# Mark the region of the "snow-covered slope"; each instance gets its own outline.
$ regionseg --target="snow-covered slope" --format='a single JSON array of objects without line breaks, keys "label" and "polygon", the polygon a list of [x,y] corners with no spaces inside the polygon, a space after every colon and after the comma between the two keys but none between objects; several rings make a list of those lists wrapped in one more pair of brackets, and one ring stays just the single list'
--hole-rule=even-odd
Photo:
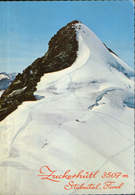
[{"label": "snow-covered slope", "polygon": [[[38,83],[37,90],[34,94],[38,101],[32,102],[24,102],[21,106],[0,123],[0,176],[2,179],[0,183],[0,195],[6,195],[12,194],[21,195],[36,195],[89,194],[125,194],[134,193],[134,130],[133,126],[134,116],[133,109],[134,105],[133,98],[133,82],[130,78],[133,74],[132,70],[114,54],[109,52],[102,42],[97,38],[95,34],[82,23],[77,23],[76,28],[77,38],[79,46],[78,55],[76,60],[71,67],[52,73],[45,74]],[[64,174],[64,171],[71,169],[71,174],[78,173],[81,169],[85,172],[99,170],[99,175],[95,178],[89,179],[71,179],[75,183],[85,183],[86,186],[91,183],[101,184],[99,189],[71,189],[70,179],[61,179],[60,182],[54,182],[46,179],[42,180],[38,173],[41,166],[47,166],[52,170],[56,170],[55,174]],[[106,171],[111,172],[120,172],[120,177],[117,179],[114,178],[104,179],[100,176]],[[121,188],[115,189],[103,188],[105,181],[114,181],[117,186],[123,183]],[[44,167],[45,175],[51,173]],[[128,173],[128,177],[121,177]]]}]

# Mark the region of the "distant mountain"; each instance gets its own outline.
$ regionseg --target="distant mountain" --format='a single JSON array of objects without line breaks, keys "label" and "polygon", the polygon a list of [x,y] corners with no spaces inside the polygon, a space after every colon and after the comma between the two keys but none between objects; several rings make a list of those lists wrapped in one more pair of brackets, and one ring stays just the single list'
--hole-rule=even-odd
[{"label": "distant mountain", "polygon": [[4,90],[8,88],[8,87],[15,78],[16,77],[16,73],[9,73],[9,74],[5,72],[1,72],[0,75],[0,90]]}]

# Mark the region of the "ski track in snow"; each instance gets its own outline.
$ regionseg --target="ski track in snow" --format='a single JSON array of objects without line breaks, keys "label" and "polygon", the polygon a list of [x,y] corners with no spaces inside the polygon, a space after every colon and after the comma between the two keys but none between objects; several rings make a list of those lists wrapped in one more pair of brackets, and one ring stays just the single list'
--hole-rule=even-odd
[{"label": "ski track in snow", "polygon": [[[105,123],[108,123],[109,126],[111,126],[114,129],[115,132],[119,134],[121,136],[128,140],[128,141],[133,141],[122,134],[121,132],[120,133],[117,127],[115,127],[115,125],[114,125],[115,123],[112,125],[111,122],[109,121],[106,118],[104,118],[104,116],[103,117],[104,113],[101,112],[94,111],[99,114],[100,113],[101,114],[100,116],[97,116],[100,117]],[[115,119],[115,121],[119,121]],[[103,115],[102,114],[103,114]],[[102,116],[101,115],[102,115]],[[120,122],[120,121],[119,122]]]},{"label": "ski track in snow", "polygon": [[24,127],[28,127],[26,126],[32,121],[31,112],[28,114],[28,117],[20,129],[18,129],[17,133],[15,135],[12,140],[11,144],[11,148],[14,143],[17,137],[21,132],[22,131],[26,128]]},{"label": "ski track in snow", "polygon": [[119,119],[114,117],[114,116],[109,113],[105,113],[104,111],[104,113],[99,111],[94,110],[92,110],[98,114],[105,115],[108,119],[108,117],[115,120],[116,121],[122,124],[127,126],[128,127],[132,128],[133,129],[135,127],[128,124],[123,121],[119,120]]}]

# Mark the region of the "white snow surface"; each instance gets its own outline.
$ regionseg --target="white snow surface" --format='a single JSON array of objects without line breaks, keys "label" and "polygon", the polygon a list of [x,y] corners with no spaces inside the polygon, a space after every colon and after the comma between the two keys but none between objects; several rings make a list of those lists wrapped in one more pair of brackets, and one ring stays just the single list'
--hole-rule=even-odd
[{"label": "white snow surface", "polygon": [[[123,193],[127,194],[134,193],[134,112],[130,101],[128,105],[124,103],[125,99],[131,100],[133,96],[133,81],[125,75],[125,71],[130,74],[132,71],[125,63],[113,54],[108,51],[101,41],[97,38],[95,34],[83,24],[76,24],[77,37],[79,45],[78,56],[76,60],[71,67],[65,69],[57,72],[45,74],[41,79],[37,86],[37,91],[34,93],[38,100],[34,102],[25,102],[16,110],[0,123],[0,176],[2,179],[0,183],[0,195],[38,195],[89,194],[118,194]],[[128,174],[128,178],[119,177],[117,180],[109,177],[109,181],[116,181],[118,185],[124,181],[124,185],[119,189],[108,189],[92,190],[80,189],[65,190],[64,187],[69,181],[64,179],[57,183],[47,180],[41,180],[38,175],[40,167],[48,165],[52,170],[56,170],[57,174],[70,169],[72,173],[76,173],[81,170],[90,171],[100,170],[100,174],[97,178],[88,180],[74,179],[74,183],[99,183],[103,184],[107,180],[103,180],[101,176],[105,171],[118,172],[122,172],[122,174]],[[117,62],[124,68],[124,72],[120,71],[117,67]],[[114,68],[112,64],[116,65]]]}]

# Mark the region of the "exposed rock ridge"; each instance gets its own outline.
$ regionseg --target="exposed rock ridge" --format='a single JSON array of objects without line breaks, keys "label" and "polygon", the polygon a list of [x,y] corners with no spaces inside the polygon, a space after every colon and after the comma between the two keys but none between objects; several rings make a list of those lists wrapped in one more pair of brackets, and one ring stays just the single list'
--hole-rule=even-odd
[{"label": "exposed rock ridge", "polygon": [[37,83],[39,82],[41,77],[46,73],[58,71],[66,68],[71,66],[75,60],[77,56],[78,46],[78,42],[76,36],[75,24],[79,22],[75,20],[68,24],[64,27],[59,30],[56,35],[53,36],[49,42],[49,46],[48,50],[44,56],[35,60],[32,64],[25,69],[22,74],[18,74],[15,79],[3,94],[1,97],[0,102],[0,120],[2,120],[9,114],[15,110],[23,101],[36,100],[34,94],[36,90]]}]

